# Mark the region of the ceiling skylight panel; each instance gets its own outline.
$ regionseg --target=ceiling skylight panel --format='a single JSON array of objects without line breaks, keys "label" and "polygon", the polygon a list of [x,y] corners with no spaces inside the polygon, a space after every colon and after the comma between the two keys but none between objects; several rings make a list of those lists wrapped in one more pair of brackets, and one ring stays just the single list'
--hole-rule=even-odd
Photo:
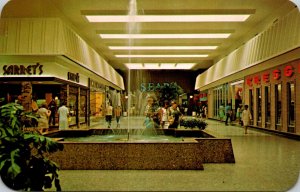
[{"label": "ceiling skylight panel", "polygon": [[227,38],[232,34],[228,33],[199,33],[197,34],[99,34],[99,36],[103,39],[189,39],[196,38],[194,39],[201,38]]},{"label": "ceiling skylight panel", "polygon": [[87,20],[90,22],[243,22],[247,20],[249,18],[250,14],[218,14],[216,15],[210,14],[206,15],[138,15],[134,16],[122,15],[86,15]]},{"label": "ceiling skylight panel", "polygon": [[114,50],[214,50],[219,46],[109,46],[109,49]]},{"label": "ceiling skylight panel", "polygon": [[115,55],[115,57],[120,58],[199,58],[208,57],[208,55],[206,54],[199,54],[195,55]]}]

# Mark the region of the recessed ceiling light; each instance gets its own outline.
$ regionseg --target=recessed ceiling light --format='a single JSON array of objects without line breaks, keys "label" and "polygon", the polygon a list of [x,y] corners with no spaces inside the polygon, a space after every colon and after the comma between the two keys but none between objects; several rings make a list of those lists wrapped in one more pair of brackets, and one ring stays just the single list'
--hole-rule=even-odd
[{"label": "recessed ceiling light", "polygon": [[160,69],[160,67],[158,63],[144,63],[144,68],[147,69]]},{"label": "recessed ceiling light", "polygon": [[197,34],[99,34],[99,36],[103,39],[179,39],[198,38],[227,38],[232,34],[228,33],[199,33]]},{"label": "recessed ceiling light", "polygon": [[126,63],[124,64],[128,67],[126,68],[133,69],[143,69],[144,68],[142,63]]},{"label": "recessed ceiling light", "polygon": [[249,17],[251,15],[247,14],[235,14],[231,15],[227,14],[220,15],[220,14],[216,15],[212,15],[210,14],[208,15],[137,15],[133,16],[127,15],[86,15],[87,20],[90,22],[242,22],[246,21]]},{"label": "recessed ceiling light", "polygon": [[196,63],[177,63],[176,68],[183,69],[190,69],[195,66]]},{"label": "recessed ceiling light", "polygon": [[196,63],[161,63],[143,63],[145,64],[139,63],[125,63],[125,64],[129,69],[142,70],[151,70],[155,69],[164,70],[185,70],[190,69],[195,66]]},{"label": "recessed ceiling light", "polygon": [[204,57],[208,57],[208,55],[206,54],[198,54],[196,55],[115,55],[115,57],[120,58],[195,58]]},{"label": "recessed ceiling light", "polygon": [[109,49],[114,50],[213,50],[217,48],[219,46],[109,46]]},{"label": "recessed ceiling light", "polygon": [[176,63],[161,63],[160,66],[161,69],[175,69],[175,67]]}]

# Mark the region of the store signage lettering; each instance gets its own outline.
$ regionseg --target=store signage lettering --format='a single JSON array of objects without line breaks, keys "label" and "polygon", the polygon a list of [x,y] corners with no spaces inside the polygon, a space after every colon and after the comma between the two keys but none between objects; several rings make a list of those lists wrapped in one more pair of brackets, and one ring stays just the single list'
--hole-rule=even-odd
[{"label": "store signage lettering", "polygon": [[[266,72],[261,75],[256,75],[253,77],[248,77],[246,80],[246,84],[250,87],[254,86],[253,85],[253,84],[260,85],[261,83],[261,78],[264,83],[268,83],[270,82],[270,78],[273,78],[273,80],[280,80],[282,76],[283,75],[286,77],[292,77],[295,73],[295,69],[293,66],[289,65],[286,65],[283,70],[283,74],[281,70],[277,69],[272,70],[272,72]],[[300,64],[298,67],[298,72],[300,75]]]},{"label": "store signage lettering", "polygon": [[255,84],[258,85],[261,83],[260,78],[260,76],[255,76],[253,81],[254,81]]},{"label": "store signage lettering", "polygon": [[102,84],[92,80],[90,80],[90,87],[99,89],[103,89],[104,91],[104,85],[102,85]]},{"label": "store signage lettering", "polygon": [[3,75],[41,75],[43,72],[43,65],[41,65],[38,63],[34,65],[23,66],[25,65],[4,65],[3,68]]},{"label": "store signage lettering", "polygon": [[270,74],[268,73],[264,73],[262,76],[263,82],[268,83],[269,83],[270,79]]},{"label": "store signage lettering", "polygon": [[141,91],[144,92],[148,92],[160,90],[161,87],[165,86],[169,86],[176,85],[176,82],[173,82],[169,83],[141,83],[140,88]]},{"label": "store signage lettering", "polygon": [[77,74],[69,72],[68,73],[68,80],[75,81],[73,82],[78,82],[79,84],[79,73],[75,73]]},{"label": "store signage lettering", "polygon": [[279,80],[281,78],[281,74],[280,70],[277,69],[272,72],[273,74],[273,79],[275,80]]},{"label": "store signage lettering", "polygon": [[207,101],[207,93],[200,93],[199,96],[200,101]]},{"label": "store signage lettering", "polygon": [[204,98],[207,97],[207,93],[200,93],[199,96],[200,98]]},{"label": "store signage lettering", "polygon": [[284,69],[284,75],[288,77],[290,77],[294,74],[294,70],[293,66],[288,65],[288,67],[287,65]]}]

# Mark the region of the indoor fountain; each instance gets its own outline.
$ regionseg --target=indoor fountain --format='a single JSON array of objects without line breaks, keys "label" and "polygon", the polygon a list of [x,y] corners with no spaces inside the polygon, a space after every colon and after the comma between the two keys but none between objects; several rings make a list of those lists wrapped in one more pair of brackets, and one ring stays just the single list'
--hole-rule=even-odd
[{"label": "indoor fountain", "polygon": [[[139,110],[138,114],[143,116],[132,116],[128,112],[126,128],[118,129],[93,129],[73,131],[72,129],[49,135],[53,137],[62,137],[66,140],[61,141],[64,145],[64,150],[49,157],[59,164],[62,169],[90,169],[94,170],[99,169],[177,169],[184,169],[203,170],[203,163],[235,163],[231,141],[230,139],[222,138],[215,138],[204,132],[200,131],[203,137],[195,139],[183,139],[184,133],[180,135],[178,130],[174,129],[159,129],[153,128],[146,131],[143,125],[136,125],[137,118],[144,118],[143,111],[147,102],[145,95],[137,90],[132,93],[131,86],[135,81],[131,76],[131,72],[129,69],[128,74],[128,99],[127,108],[129,109],[135,100],[135,104]],[[129,7],[129,16],[132,22],[128,22],[128,33],[131,34],[139,33],[139,27],[137,22],[134,22],[135,15],[137,15],[137,4],[136,0],[130,0]],[[129,38],[129,46],[134,44],[133,40]],[[81,138],[73,140],[66,137],[77,137]],[[101,139],[98,135],[106,137]],[[132,61],[129,56],[129,63]],[[175,136],[176,130],[178,132]]]}]

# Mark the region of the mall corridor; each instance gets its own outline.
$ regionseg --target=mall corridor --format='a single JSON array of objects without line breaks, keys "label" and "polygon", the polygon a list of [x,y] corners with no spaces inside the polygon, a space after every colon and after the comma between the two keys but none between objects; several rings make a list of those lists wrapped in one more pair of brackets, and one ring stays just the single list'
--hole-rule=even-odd
[{"label": "mall corridor", "polygon": [[60,176],[61,184],[63,191],[286,191],[292,187],[298,179],[300,167],[300,142],[296,140],[274,135],[251,129],[247,135],[244,135],[244,131],[242,127],[234,126],[226,126],[219,121],[207,120],[208,126],[205,131],[219,138],[231,138],[236,162],[235,164],[204,164],[204,171],[194,170],[60,170]]}]

